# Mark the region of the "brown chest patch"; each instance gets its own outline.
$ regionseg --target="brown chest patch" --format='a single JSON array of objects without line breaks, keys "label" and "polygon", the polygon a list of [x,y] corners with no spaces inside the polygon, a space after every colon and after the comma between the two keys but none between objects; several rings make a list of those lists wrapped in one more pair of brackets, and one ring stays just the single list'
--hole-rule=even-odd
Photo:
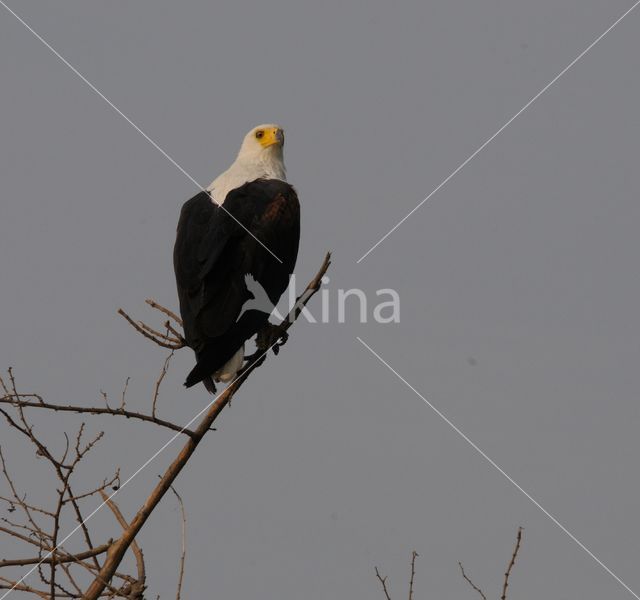
[{"label": "brown chest patch", "polygon": [[265,210],[260,221],[265,222],[272,222],[279,219],[282,215],[286,209],[287,205],[287,200],[282,194],[278,194],[268,205]]}]

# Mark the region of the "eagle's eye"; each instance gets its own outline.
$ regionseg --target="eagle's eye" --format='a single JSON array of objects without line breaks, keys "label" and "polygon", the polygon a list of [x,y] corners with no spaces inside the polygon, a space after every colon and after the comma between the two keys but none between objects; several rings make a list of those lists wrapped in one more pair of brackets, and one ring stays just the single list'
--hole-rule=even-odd
[{"label": "eagle's eye", "polygon": [[255,137],[258,139],[260,139],[264,136],[264,132],[263,130],[259,130],[255,133]]}]

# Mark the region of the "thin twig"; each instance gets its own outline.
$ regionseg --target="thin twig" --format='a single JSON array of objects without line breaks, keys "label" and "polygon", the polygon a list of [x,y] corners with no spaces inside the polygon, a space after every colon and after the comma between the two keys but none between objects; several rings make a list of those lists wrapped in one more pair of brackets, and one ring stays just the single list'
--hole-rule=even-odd
[{"label": "thin twig", "polygon": [[60,564],[60,568],[62,569],[72,586],[73,586],[78,597],[81,597],[82,593],[81,589],[75,580],[71,572],[70,566],[67,564]]},{"label": "thin twig", "polygon": [[[138,578],[136,583],[132,584],[132,589],[135,585],[140,598],[142,598],[142,594],[146,586],[146,572],[143,553],[136,541],[133,539],[130,546],[135,557],[138,571]],[[125,531],[131,526],[124,517],[114,500],[101,490],[100,494],[104,502],[111,510],[124,531]]]},{"label": "thin twig", "polygon": [[[164,324],[168,331],[172,333],[175,337],[175,338],[181,342],[186,345],[186,341],[182,335],[171,325],[170,321],[167,320]],[[182,321],[181,324],[182,326]]]},{"label": "thin twig", "polygon": [[139,325],[152,335],[162,339],[170,343],[178,344],[182,342],[179,335],[174,338],[164,333],[158,331],[154,329],[142,321],[138,321]]},{"label": "thin twig", "polygon": [[156,407],[159,394],[160,387],[168,371],[169,364],[174,354],[175,350],[172,350],[165,360],[159,376],[155,383],[152,404],[152,417],[156,419]]},{"label": "thin twig", "polygon": [[[287,331],[298,318],[311,298],[315,295],[322,285],[322,279],[327,271],[331,263],[331,254],[327,253],[319,270],[300,295],[283,321],[277,325],[273,325],[269,324],[262,332],[259,332],[256,340],[258,349],[254,354],[245,357],[246,361],[251,362],[263,352],[264,348],[270,347],[277,355],[281,347],[288,341]],[[262,354],[261,362],[267,357]]]},{"label": "thin twig", "polygon": [[[71,412],[79,414],[107,414],[115,416],[122,416],[130,419],[134,419],[148,422],[192,436],[194,431],[168,421],[147,414],[107,407],[87,407],[71,405],[60,405],[42,402],[36,402],[19,400],[20,405],[25,408],[36,408],[61,412]],[[13,399],[0,398],[0,404],[4,403],[13,405],[17,402]]]},{"label": "thin twig", "polygon": [[161,340],[147,332],[144,328],[137,323],[121,308],[117,312],[127,320],[130,324],[134,328],[145,337],[149,339],[155,343],[163,347],[171,349],[177,349],[181,348],[185,345],[181,343],[171,343],[165,342]]},{"label": "thin twig", "polygon": [[180,600],[184,574],[186,553],[186,513],[183,500],[173,486],[169,487],[178,500],[181,512],[181,553],[179,573],[176,595],[176,600]]},{"label": "thin twig", "polygon": [[[47,516],[53,517],[53,513],[44,509],[26,503],[23,498],[22,503],[33,512],[38,512]],[[16,502],[15,499],[11,499],[0,495],[0,501],[3,501],[7,503],[11,506],[15,506]]]},{"label": "thin twig", "polygon": [[[86,520],[83,516],[77,499],[74,495],[72,490],[68,483],[67,484],[68,500],[73,507],[76,519],[82,531],[86,543],[89,548],[93,547],[93,544],[89,530],[86,524]],[[96,555],[91,558],[95,567],[99,569],[100,565]]]},{"label": "thin twig", "polygon": [[473,583],[471,579],[467,576],[464,570],[463,566],[461,562],[458,562],[461,572],[463,577],[475,591],[479,593],[483,600],[487,600],[487,598],[483,591]]},{"label": "thin twig", "polygon": [[4,577],[0,577],[0,589],[7,589],[11,590],[28,592],[36,595],[45,600],[50,600],[49,592],[42,591],[22,583],[16,582]]},{"label": "thin twig", "polygon": [[415,573],[415,559],[419,556],[415,549],[412,553],[411,564],[411,573],[409,589],[409,600],[412,600],[413,596],[413,592]]},{"label": "thin twig", "polygon": [[[96,494],[96,490],[75,495],[70,485],[70,480],[78,465],[94,447],[103,436],[103,431],[88,440],[83,439],[86,423],[81,424],[75,436],[75,443],[71,446],[69,437],[65,431],[65,447],[61,459],[56,458],[35,432],[25,413],[25,409],[32,407],[57,411],[57,407],[50,407],[36,394],[22,394],[18,392],[13,371],[9,369],[10,389],[4,381],[0,382],[5,392],[0,402],[15,410],[17,417],[0,407],[0,412],[11,426],[30,440],[36,450],[36,455],[45,459],[51,465],[60,484],[56,487],[57,501],[53,512],[28,504],[25,497],[20,496],[8,472],[5,460],[0,448],[0,461],[5,478],[9,484],[14,500],[2,497],[3,501],[22,508],[27,524],[15,523],[6,518],[2,519],[10,528],[0,527],[0,531],[36,547],[38,556],[25,559],[10,559],[0,561],[0,567],[7,567],[35,564],[40,579],[48,589],[46,597],[50,599],[68,597],[78,598],[79,587],[72,574],[69,564],[75,563],[88,570],[95,577],[101,566],[96,557],[109,549],[111,542],[104,548],[94,546],[77,500]],[[71,504],[84,535],[88,550],[71,554],[58,547],[64,506]],[[33,517],[32,512],[38,512],[52,519],[51,533],[45,531]],[[15,589],[36,594],[45,593],[20,582]],[[87,563],[86,559],[93,560],[93,567]],[[110,482],[104,481],[102,488]],[[106,581],[105,587],[112,589]],[[64,582],[65,576],[70,585]]]},{"label": "thin twig", "polygon": [[[14,537],[24,542],[35,546],[39,548],[41,547],[41,543],[36,541],[31,537],[22,534],[9,528],[4,527],[0,525],[0,531],[6,534]],[[4,522],[7,522],[7,519],[3,519]],[[11,525],[15,527],[13,524],[9,523]]]},{"label": "thin twig", "polygon": [[[41,532],[42,530],[31,513],[32,509],[18,493],[17,489],[12,479],[9,474],[4,456],[2,451],[2,447],[0,445],[0,462],[2,466],[2,471],[5,479],[9,485],[10,488],[17,505],[20,506],[28,521],[37,532]],[[55,516],[51,512],[48,516]],[[38,537],[42,537],[39,534]]]},{"label": "thin twig", "polygon": [[145,301],[149,306],[162,312],[178,323],[181,326],[183,326],[183,320],[179,317],[173,312],[167,308],[161,305],[152,299],[146,299]]},{"label": "thin twig", "polygon": [[[75,562],[103,554],[108,551],[113,540],[109,540],[108,542],[92,549],[72,554],[63,553],[58,549],[55,560],[57,564]],[[0,568],[15,566],[23,566],[33,564],[50,564],[54,558],[50,556],[42,558],[7,559],[0,561]]]},{"label": "thin twig", "polygon": [[517,533],[517,537],[515,546],[509,563],[507,569],[505,573],[503,586],[501,600],[506,600],[507,596],[507,589],[509,584],[509,580],[511,572],[516,560],[520,547],[522,538],[523,528],[519,526]]},{"label": "thin twig", "polygon": [[387,577],[382,577],[382,576],[379,571],[377,566],[376,565],[375,570],[376,575],[380,582],[384,592],[387,600],[391,600],[387,587],[386,583],[387,579]]},{"label": "thin twig", "polygon": [[127,377],[121,394],[121,401],[119,410],[122,411],[126,410],[125,409],[126,403],[126,395],[130,381],[130,377]]},{"label": "thin twig", "polygon": [[118,468],[115,474],[109,479],[103,480],[102,484],[93,489],[76,495],[68,496],[64,501],[65,504],[69,503],[73,501],[78,501],[89,497],[98,494],[100,490],[104,490],[108,487],[112,487],[114,485],[118,485],[120,478],[120,473]]},{"label": "thin twig", "polygon": [[[64,504],[64,497],[67,491],[68,482],[73,470],[69,470],[64,473],[59,469],[55,469],[62,484],[62,489],[57,489],[58,498],[53,520],[53,532],[51,538],[51,546],[55,549],[58,545],[58,537],[60,526],[60,519]],[[50,577],[49,581],[51,598],[54,599],[56,595],[56,589],[60,588],[56,584],[56,574],[57,556],[53,552],[50,557],[51,558],[50,567]],[[78,434],[76,448],[78,448],[83,427],[81,427]],[[44,578],[40,569],[41,578],[44,580]],[[42,564],[41,561],[38,565]]]}]

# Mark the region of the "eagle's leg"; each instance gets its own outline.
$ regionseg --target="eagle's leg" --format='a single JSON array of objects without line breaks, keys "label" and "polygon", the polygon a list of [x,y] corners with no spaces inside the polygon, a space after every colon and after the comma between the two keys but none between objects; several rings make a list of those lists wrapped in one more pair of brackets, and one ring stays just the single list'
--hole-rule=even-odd
[{"label": "eagle's leg", "polygon": [[275,325],[268,323],[263,329],[258,332],[256,339],[256,344],[257,348],[256,352],[251,355],[245,357],[246,361],[250,362],[266,352],[270,349],[273,349],[274,354],[278,354],[280,348],[288,341],[288,333],[279,325]]},{"label": "eagle's leg", "polygon": [[268,323],[257,335],[256,342],[259,351],[264,352],[271,348],[272,348],[275,354],[277,355],[281,346],[285,344],[288,339],[288,333],[283,329],[281,325],[275,325]]}]

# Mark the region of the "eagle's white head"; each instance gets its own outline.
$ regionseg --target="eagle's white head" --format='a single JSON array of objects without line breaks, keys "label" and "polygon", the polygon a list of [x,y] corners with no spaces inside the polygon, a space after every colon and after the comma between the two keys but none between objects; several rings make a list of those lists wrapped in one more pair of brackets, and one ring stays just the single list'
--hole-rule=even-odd
[{"label": "eagle's white head", "polygon": [[239,159],[252,161],[260,161],[274,158],[282,160],[284,140],[284,130],[279,125],[273,124],[265,124],[255,127],[245,135],[238,156]]},{"label": "eagle's white head", "polygon": [[250,181],[261,178],[286,180],[286,173],[283,156],[284,134],[283,128],[275,124],[264,124],[253,128],[245,136],[235,161],[227,170],[216,178],[208,188],[214,201],[221,205],[230,191]]}]

